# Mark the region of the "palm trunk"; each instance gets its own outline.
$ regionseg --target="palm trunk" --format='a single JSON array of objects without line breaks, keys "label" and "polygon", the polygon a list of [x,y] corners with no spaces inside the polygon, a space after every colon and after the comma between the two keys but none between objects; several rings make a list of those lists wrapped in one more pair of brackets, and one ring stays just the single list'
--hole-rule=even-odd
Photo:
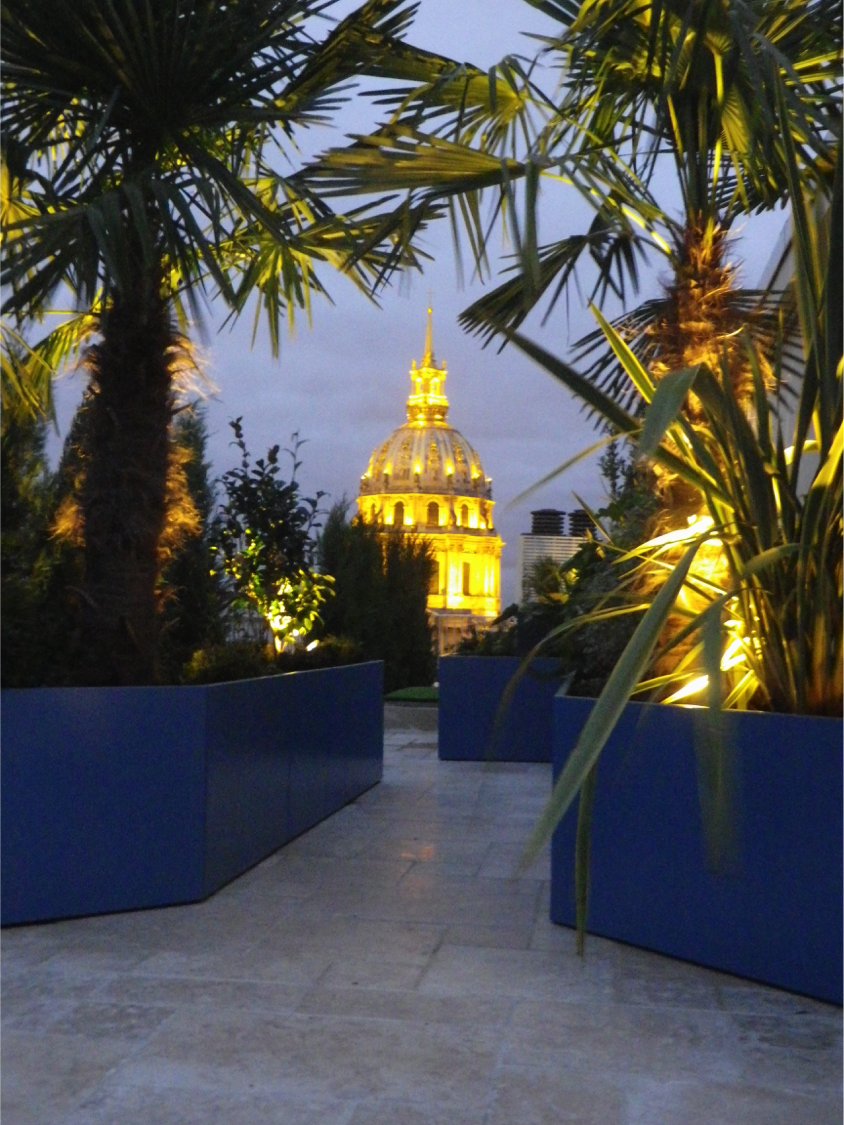
[{"label": "palm trunk", "polygon": [[[729,231],[719,223],[702,215],[688,215],[683,233],[675,248],[675,275],[665,287],[665,312],[646,329],[652,341],[645,364],[657,380],[667,373],[705,363],[717,379],[728,379],[736,405],[747,414],[754,400],[754,378],[742,329],[751,328],[760,375],[769,391],[774,382],[771,361],[776,343],[775,328],[756,311],[735,304],[736,268],[728,263]],[[684,526],[688,518],[701,510],[702,500],[697,490],[660,466],[654,468],[663,510],[653,527],[653,535]],[[683,406],[684,417],[695,427],[706,427],[701,402],[691,390]]]},{"label": "palm trunk", "polygon": [[[665,290],[668,300],[667,314],[650,328],[657,344],[650,370],[657,379],[668,373],[703,362],[718,378],[725,369],[738,407],[747,409],[753,394],[752,372],[730,298],[736,272],[726,261],[728,232],[716,223],[707,223],[703,216],[689,217],[682,242],[677,246],[675,275]],[[661,505],[648,530],[649,538],[686,527],[689,520],[705,510],[704,501],[698,490],[658,464],[655,468],[656,486]],[[693,635],[653,662],[654,675],[671,673],[700,639]],[[697,428],[706,425],[700,401],[691,391],[682,409],[688,421]],[[670,614],[660,637],[658,648],[678,633],[688,620],[680,614]],[[684,548],[662,556],[665,562],[678,562]],[[759,357],[763,376],[771,374],[764,353]],[[662,578],[649,573],[641,588],[649,589],[651,583]]]},{"label": "palm trunk", "polygon": [[81,643],[77,676],[84,683],[125,685],[152,683],[155,677],[156,619],[156,587],[161,565],[159,546],[166,517],[169,427],[173,404],[172,362],[174,334],[167,304],[152,282],[127,296],[115,298],[104,319],[102,342],[90,353],[91,399],[85,446],[87,456],[80,502],[84,538],[85,576],[81,601]]}]

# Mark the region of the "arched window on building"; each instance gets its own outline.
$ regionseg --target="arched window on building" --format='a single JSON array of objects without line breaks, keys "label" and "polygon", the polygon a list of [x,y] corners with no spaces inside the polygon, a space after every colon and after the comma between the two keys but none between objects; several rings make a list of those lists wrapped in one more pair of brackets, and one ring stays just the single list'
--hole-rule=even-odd
[{"label": "arched window on building", "polygon": [[427,526],[439,526],[439,505],[433,501],[428,504],[427,511]]},{"label": "arched window on building", "polygon": [[463,587],[462,592],[464,596],[470,596],[471,592],[470,586],[471,570],[470,562],[464,562],[462,569]]},{"label": "arched window on building", "polygon": [[393,522],[395,526],[403,527],[404,521],[404,505],[402,501],[400,501],[395,504],[393,512]]},{"label": "arched window on building", "polygon": [[374,503],[370,507],[370,522],[375,523],[377,519],[377,509]]},{"label": "arched window on building", "polygon": [[467,504],[462,504],[460,511],[460,522],[462,527],[467,527],[469,523],[469,512]]},{"label": "arched window on building", "polygon": [[434,595],[438,595],[440,591],[439,562],[435,559],[432,564],[428,593]]}]

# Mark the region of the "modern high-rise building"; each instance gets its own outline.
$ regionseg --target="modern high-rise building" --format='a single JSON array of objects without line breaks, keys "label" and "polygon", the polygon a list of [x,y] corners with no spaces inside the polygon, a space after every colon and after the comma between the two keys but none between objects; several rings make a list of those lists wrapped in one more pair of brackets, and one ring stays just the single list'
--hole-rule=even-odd
[{"label": "modern high-rise building", "polygon": [[445,393],[446,365],[437,363],[433,354],[431,312],[429,307],[424,353],[418,368],[414,360],[410,371],[411,389],[407,402],[407,419],[372,454],[359,486],[358,513],[366,520],[404,528],[424,536],[433,546],[436,562],[427,604],[436,629],[440,654],[452,650],[471,625],[482,628],[500,614],[500,558],[503,544],[493,525],[492,479],[486,476],[478,454],[466,438],[446,421],[449,404]]},{"label": "modern high-rise building", "polygon": [[557,563],[565,562],[574,555],[581,546],[590,521],[586,512],[577,508],[569,514],[570,534],[565,534],[565,512],[554,509],[541,509],[532,512],[531,532],[520,534],[517,546],[515,585],[515,601],[518,605],[529,598],[528,584],[533,568],[540,559],[550,558]]}]

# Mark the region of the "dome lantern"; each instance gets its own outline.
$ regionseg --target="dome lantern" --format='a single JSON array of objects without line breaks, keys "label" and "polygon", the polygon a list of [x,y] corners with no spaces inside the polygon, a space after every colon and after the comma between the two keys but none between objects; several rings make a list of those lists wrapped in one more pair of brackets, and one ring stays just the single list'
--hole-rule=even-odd
[{"label": "dome lantern", "polygon": [[445,362],[438,368],[433,354],[432,333],[432,310],[429,306],[423,358],[418,368],[414,360],[410,371],[411,391],[407,401],[407,417],[408,423],[419,425],[445,423],[449,405],[444,390],[447,373]]}]

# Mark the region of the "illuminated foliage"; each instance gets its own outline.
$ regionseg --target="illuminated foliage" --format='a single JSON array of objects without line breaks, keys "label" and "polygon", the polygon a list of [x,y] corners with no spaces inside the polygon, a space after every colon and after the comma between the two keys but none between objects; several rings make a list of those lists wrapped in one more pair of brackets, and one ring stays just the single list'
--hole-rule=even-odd
[{"label": "illuminated foliage", "polygon": [[241,465],[222,474],[221,483],[225,497],[215,522],[213,543],[220,556],[220,564],[235,588],[234,609],[254,605],[272,632],[279,652],[288,644],[301,644],[319,621],[319,607],[331,593],[332,577],[314,573],[311,564],[315,545],[312,534],[317,526],[318,503],[324,493],[318,492],[315,498],[301,498],[296,474],[302,463],[296,458],[301,444],[296,433],[293,438],[291,481],[281,481],[278,444],[252,464],[239,418],[230,423],[241,458]]},{"label": "illuminated foliage", "polygon": [[[835,157],[835,122],[840,120],[841,60],[841,7],[837,0],[752,0],[748,3],[695,0],[544,0],[538,5],[552,22],[532,70],[521,70],[512,58],[490,73],[497,79],[505,74],[518,93],[505,103],[518,127],[502,134],[495,102],[486,113],[489,130],[479,127],[477,108],[469,129],[461,113],[450,113],[439,84],[427,84],[397,103],[394,123],[346,148],[332,150],[303,176],[338,193],[407,192],[407,200],[393,218],[395,238],[407,242],[415,233],[401,218],[406,207],[437,214],[447,202],[457,231],[463,229],[478,272],[488,271],[487,245],[496,225],[481,206],[486,197],[505,222],[515,251],[507,279],[461,314],[461,324],[485,340],[506,339],[546,297],[546,317],[586,265],[593,298],[600,304],[608,294],[624,300],[638,289],[641,270],[655,259],[674,275],[663,296],[625,314],[617,326],[645,366],[664,361],[664,371],[717,355],[722,343],[733,349],[733,375],[748,390],[751,382],[741,349],[730,342],[742,325],[763,345],[776,333],[778,310],[762,293],[737,289],[726,259],[727,235],[737,218],[781,205],[789,197],[787,163],[780,135],[779,86],[802,180],[814,190],[830,190]],[[588,377],[630,409],[641,402],[600,332],[582,341],[581,363],[589,361]],[[543,209],[565,200],[567,192],[592,213],[587,225],[542,246],[538,241]],[[541,88],[542,64],[561,79],[551,94]],[[673,168],[677,190],[664,189]]]},{"label": "illuminated foliage", "polygon": [[222,609],[223,605],[220,575],[209,566],[212,527],[216,498],[211,478],[211,466],[206,457],[207,428],[202,406],[195,403],[178,412],[173,427],[173,447],[179,450],[185,488],[195,514],[195,531],[186,537],[165,565],[159,585],[161,605],[161,624],[158,640],[158,677],[166,682],[177,682],[183,667],[198,648],[223,641]]},{"label": "illuminated foliage", "polygon": [[[703,366],[668,374],[655,386],[631,352],[618,349],[624,367],[640,384],[649,406],[642,426],[605,395],[602,408],[621,432],[639,434],[639,454],[668,467],[698,492],[703,513],[681,528],[643,544],[629,555],[650,578],[642,619],[587,721],[534,834],[533,846],[545,839],[579,793],[579,821],[587,838],[597,761],[625,703],[636,692],[656,692],[664,698],[695,700],[709,704],[709,727],[702,746],[712,778],[727,779],[729,750],[719,736],[719,714],[724,705],[832,715],[842,714],[843,643],[842,556],[842,298],[840,155],[826,229],[818,226],[790,151],[795,280],[805,358],[795,413],[773,415],[751,341],[744,340],[754,377],[753,416],[743,412],[727,370]],[[581,850],[577,863],[578,928],[581,944],[586,922],[589,849]],[[718,855],[717,831],[728,822],[729,787],[713,788],[710,827],[715,834],[713,854]],[[692,642],[665,675],[647,674],[661,636],[663,653]],[[679,408],[693,386],[706,425],[693,426]],[[672,612],[684,621],[665,638],[664,628]],[[548,355],[545,364],[565,381],[569,374]]]},{"label": "illuminated foliage", "polygon": [[629,578],[637,563],[633,558],[621,563],[621,557],[644,541],[656,504],[651,473],[618,451],[619,442],[612,442],[609,454],[601,459],[602,474],[612,499],[605,507],[589,513],[594,525],[591,534],[571,558],[559,564],[551,559],[538,560],[528,581],[533,598],[504,612],[497,625],[484,636],[471,638],[459,651],[468,654],[525,656],[541,644],[541,655],[557,659],[557,677],[567,682],[568,695],[598,697],[634,632],[642,606],[642,598],[630,587]]},{"label": "illuminated foliage", "polygon": [[[77,667],[79,681],[90,683],[144,683],[154,676],[162,534],[167,524],[169,448],[179,338],[211,298],[222,301],[233,318],[251,306],[265,321],[274,353],[284,324],[309,308],[312,294],[323,292],[322,268],[337,269],[367,292],[388,265],[415,265],[414,250],[391,239],[380,218],[350,210],[342,217],[296,175],[298,131],[328,124],[353,80],[365,74],[416,84],[456,65],[402,41],[414,9],[396,0],[370,0],[332,26],[325,20],[332,3],[321,0],[75,0],[9,0],[2,8],[3,111],[0,210],[3,240],[4,313],[16,338],[27,339],[44,316],[75,302],[77,316],[33,346],[24,376],[15,382],[4,364],[4,386],[28,401],[53,370],[87,342],[91,398],[89,457],[78,502],[85,545]],[[418,231],[425,215],[407,217]]]},{"label": "illuminated foliage", "polygon": [[[302,645],[316,626],[321,623],[320,609],[328,596],[333,595],[333,576],[318,574],[310,571],[300,570],[295,574],[282,580],[277,587],[275,596],[262,611],[272,631],[276,650],[281,653],[286,648]],[[317,641],[311,641],[308,647],[316,646]]]}]

